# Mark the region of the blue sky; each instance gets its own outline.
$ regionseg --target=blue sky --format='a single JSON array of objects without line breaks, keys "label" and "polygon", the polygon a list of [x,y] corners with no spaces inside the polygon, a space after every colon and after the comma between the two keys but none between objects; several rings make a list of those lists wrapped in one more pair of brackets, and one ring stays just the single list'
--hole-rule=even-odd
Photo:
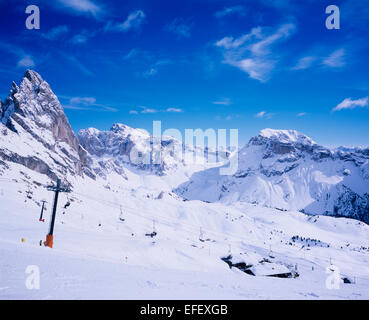
[{"label": "blue sky", "polygon": [[[39,72],[58,96],[75,131],[89,126],[104,130],[118,122],[152,131],[152,120],[161,120],[163,128],[203,128],[239,128],[240,143],[245,143],[262,128],[295,129],[305,133],[318,142],[327,146],[348,145],[368,145],[369,95],[369,43],[367,28],[369,24],[369,0],[354,1],[350,0],[257,0],[253,1],[191,0],[182,1],[152,0],[117,1],[113,0],[54,0],[10,1],[0,0],[1,41],[0,46],[0,95],[5,98],[13,80],[19,83],[25,70],[29,68]],[[336,4],[341,11],[341,30],[328,30],[325,26],[326,6]],[[38,5],[41,12],[41,30],[27,30],[25,9],[28,4]]]}]

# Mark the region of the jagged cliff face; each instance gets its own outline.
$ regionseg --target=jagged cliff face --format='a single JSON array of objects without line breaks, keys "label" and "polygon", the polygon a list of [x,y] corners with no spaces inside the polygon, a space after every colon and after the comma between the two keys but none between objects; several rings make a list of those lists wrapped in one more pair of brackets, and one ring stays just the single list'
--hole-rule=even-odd
[{"label": "jagged cliff face", "polygon": [[53,179],[67,174],[76,175],[86,174],[94,177],[88,167],[86,151],[81,147],[78,140],[71,127],[60,103],[47,82],[42,79],[40,75],[33,71],[27,70],[19,87],[13,82],[8,98],[1,104],[0,121],[2,123],[0,151],[0,158],[6,161],[22,164],[31,169],[47,175]]},{"label": "jagged cliff face", "polygon": [[261,131],[259,135],[253,138],[238,154],[239,165],[238,170],[233,176],[220,176],[217,168],[194,174],[188,183],[183,184],[176,192],[189,199],[196,199],[214,202],[219,201],[230,203],[241,201],[253,203],[286,210],[300,210],[310,214],[321,214],[350,217],[364,221],[369,223],[369,162],[368,149],[343,149],[333,150],[320,146],[307,136],[292,130],[275,130],[267,129]]}]

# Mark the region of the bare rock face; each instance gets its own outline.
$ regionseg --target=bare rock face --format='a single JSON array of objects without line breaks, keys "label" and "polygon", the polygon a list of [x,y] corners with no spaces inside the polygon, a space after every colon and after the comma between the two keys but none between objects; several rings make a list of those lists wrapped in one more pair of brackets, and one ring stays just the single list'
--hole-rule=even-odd
[{"label": "bare rock face", "polygon": [[[33,170],[46,174],[51,178],[69,173],[73,175],[83,175],[84,173],[91,177],[94,177],[88,166],[86,151],[81,147],[77,138],[72,129],[60,103],[47,82],[43,80],[39,74],[31,70],[27,70],[19,87],[13,82],[9,95],[3,104],[1,104],[0,121],[9,131],[7,139],[4,138],[4,144],[0,144],[0,154],[4,160],[23,164]],[[28,137],[30,141],[34,140],[34,144],[33,152],[36,154],[21,155],[10,144],[5,143],[10,139],[16,140],[15,135],[23,137]],[[41,161],[44,165],[39,165]]]}]

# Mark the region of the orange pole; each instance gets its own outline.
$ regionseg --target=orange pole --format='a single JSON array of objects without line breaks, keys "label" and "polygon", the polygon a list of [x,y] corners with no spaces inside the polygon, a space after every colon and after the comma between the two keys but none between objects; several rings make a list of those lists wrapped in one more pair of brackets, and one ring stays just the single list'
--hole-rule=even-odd
[{"label": "orange pole", "polygon": [[46,238],[46,240],[44,244],[46,245],[44,246],[47,246],[51,248],[53,247],[53,235],[49,234],[48,234]]}]

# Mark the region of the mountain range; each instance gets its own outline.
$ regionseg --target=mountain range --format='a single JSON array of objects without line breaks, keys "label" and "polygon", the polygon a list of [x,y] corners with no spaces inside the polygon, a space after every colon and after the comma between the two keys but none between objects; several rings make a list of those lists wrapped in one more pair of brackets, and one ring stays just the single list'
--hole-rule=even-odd
[{"label": "mountain range", "polygon": [[[168,181],[169,189],[185,200],[197,200],[230,204],[237,202],[244,202],[283,210],[296,210],[312,215],[327,215],[352,218],[369,223],[369,148],[343,148],[331,149],[321,146],[305,135],[294,130],[282,130],[264,129],[256,136],[250,139],[249,143],[231,156],[238,157],[238,171],[230,176],[220,175],[220,168],[227,165],[227,157],[224,162],[216,165],[193,165],[185,161],[182,152],[192,154],[198,152],[197,148],[185,145],[171,137],[164,137],[158,142],[145,130],[132,128],[126,125],[117,123],[108,131],[103,131],[93,128],[82,130],[76,135],[72,129],[60,103],[47,82],[35,71],[27,70],[20,85],[13,82],[9,95],[0,106],[0,173],[6,171],[15,163],[42,174],[55,181],[59,177],[80,177],[94,181],[101,178],[108,183],[112,176],[119,177],[127,186],[131,183],[128,171],[133,171],[139,175],[162,177]],[[132,161],[132,150],[138,157],[140,161]],[[158,156],[160,160],[153,163],[153,156]]]}]

